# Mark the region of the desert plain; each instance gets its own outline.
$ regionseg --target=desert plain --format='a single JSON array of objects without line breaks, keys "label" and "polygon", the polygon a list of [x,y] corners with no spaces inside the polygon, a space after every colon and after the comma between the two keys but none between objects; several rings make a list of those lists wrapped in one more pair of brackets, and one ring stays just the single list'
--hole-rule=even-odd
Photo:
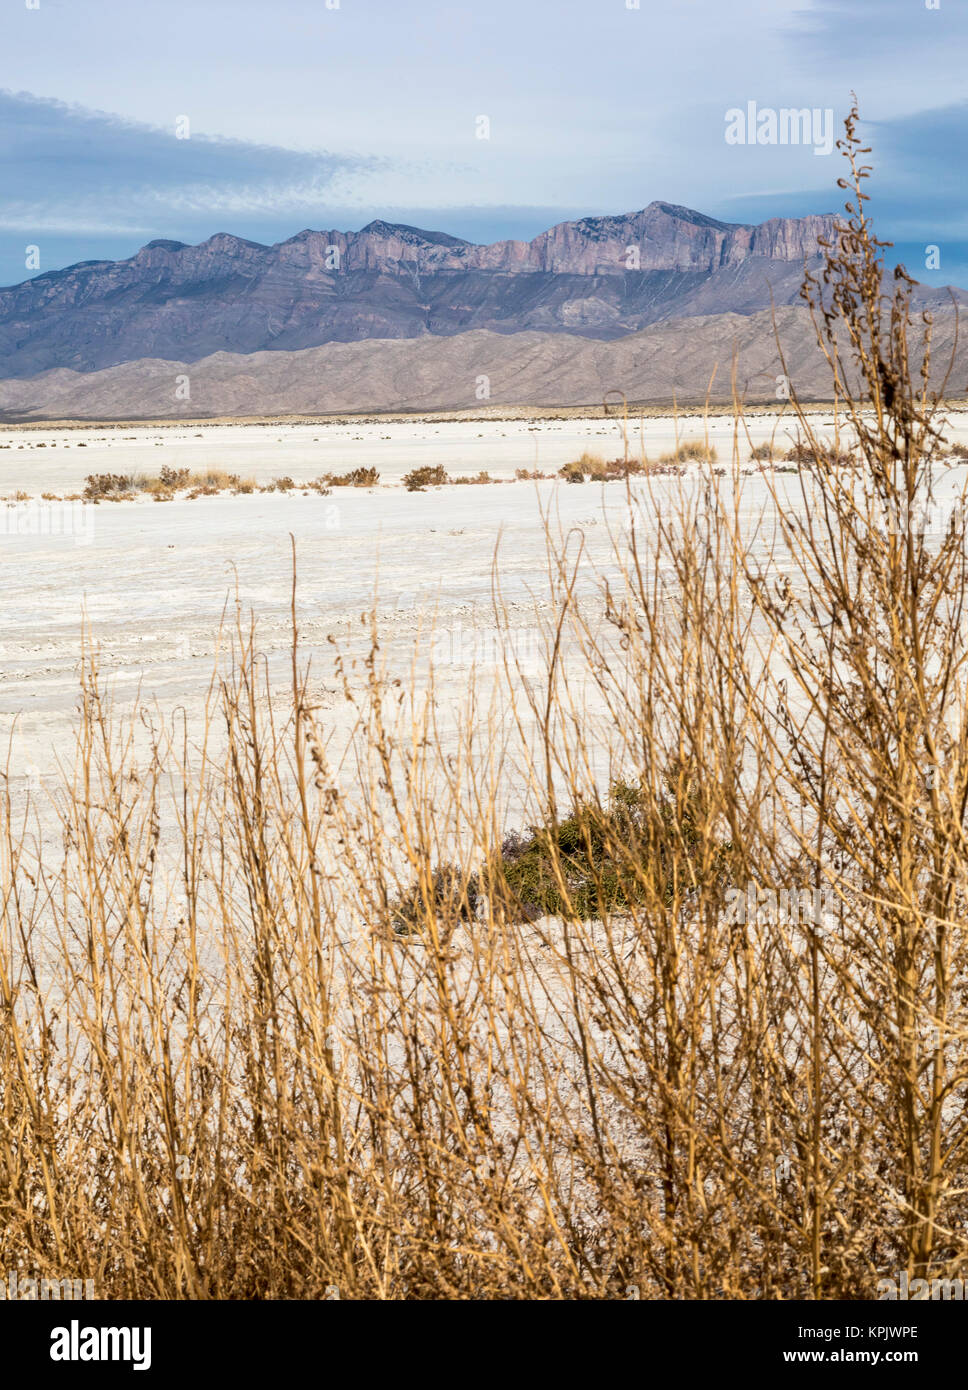
[{"label": "desert plain", "polygon": [[[167,719],[176,709],[197,725],[210,690],[217,651],[238,616],[253,617],[274,685],[282,692],[290,678],[293,540],[297,555],[300,651],[311,667],[314,699],[338,766],[351,720],[333,673],[334,643],[362,657],[369,637],[362,615],[375,612],[384,660],[409,682],[416,652],[433,655],[442,735],[466,693],[472,670],[479,690],[501,662],[492,591],[496,557],[504,619],[521,673],[540,673],[549,602],[548,536],[582,549],[578,589],[594,593],[596,574],[607,574],[633,512],[640,535],[697,471],[577,486],[556,477],[559,468],[584,454],[655,459],[687,440],[709,440],[721,475],[738,471],[744,516],[755,525],[771,486],[751,450],[772,439],[779,470],[772,483],[790,508],[804,507],[796,468],[781,459],[798,433],[793,412],[756,411],[740,423],[730,413],[632,416],[540,412],[515,418],[427,418],[160,424],[40,425],[0,428],[0,542],[5,618],[0,654],[0,742],[15,803],[29,796],[40,807],[71,761],[83,644],[94,644],[104,685],[119,714],[142,704]],[[59,501],[82,494],[89,474],[156,475],[162,466],[196,472],[218,468],[254,481],[258,488],[247,495],[187,496],[157,504],[148,493],[123,502]],[[401,482],[408,470],[440,464],[453,479],[488,472],[493,483],[448,484],[409,493]],[[326,473],[376,468],[377,486],[333,488],[327,496],[302,486]],[[968,443],[968,407],[956,403],[944,415],[947,443]],[[811,424],[825,440],[836,435],[830,407],[811,411]],[[964,464],[947,468],[943,486],[952,497],[964,484]],[[256,490],[281,476],[294,482],[286,492]],[[518,470],[553,475],[539,480],[516,478]]]}]

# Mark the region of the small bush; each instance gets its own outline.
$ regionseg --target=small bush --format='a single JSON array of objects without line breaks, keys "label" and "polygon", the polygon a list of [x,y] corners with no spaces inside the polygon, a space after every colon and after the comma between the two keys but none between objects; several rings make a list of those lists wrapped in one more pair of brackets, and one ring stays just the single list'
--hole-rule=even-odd
[{"label": "small bush", "polygon": [[96,500],[104,498],[115,499],[120,495],[130,495],[133,481],[129,475],[106,474],[87,475],[83,496],[89,500]]},{"label": "small bush", "polygon": [[445,485],[450,481],[445,470],[441,465],[435,466],[424,466],[413,470],[404,476],[403,481],[405,487],[410,492],[423,490],[427,487]]},{"label": "small bush", "polygon": [[584,483],[585,479],[585,472],[580,462],[575,462],[565,463],[559,471],[559,475],[568,483]]},{"label": "small bush", "polygon": [[406,936],[419,933],[426,922],[428,913],[439,914],[443,919],[468,921],[474,919],[480,899],[478,882],[475,875],[466,873],[454,864],[444,863],[432,870],[429,882],[415,881],[390,905],[390,922],[395,935]]},{"label": "small bush", "polygon": [[492,478],[487,470],[481,470],[475,475],[465,476],[461,476],[448,479],[449,482],[458,485],[479,485],[498,484],[501,480]]},{"label": "small bush", "polygon": [[[613,782],[606,805],[579,805],[558,825],[532,826],[526,835],[513,832],[505,838],[499,855],[490,866],[488,879],[518,921],[573,913],[586,920],[629,908],[644,901],[643,883],[665,876],[667,894],[672,892],[672,866],[684,845],[689,852],[698,878],[703,859],[701,837],[695,826],[703,822],[694,799],[677,797],[672,776],[665,792],[657,799],[636,783]],[[725,864],[730,845],[725,841],[713,847],[714,880]],[[715,881],[704,885],[708,892],[715,889]]]},{"label": "small bush", "polygon": [[191,475],[189,468],[174,469],[166,465],[160,469],[158,481],[163,489],[170,492],[188,486]]},{"label": "small bush", "polygon": [[811,461],[822,462],[825,467],[838,466],[849,466],[857,463],[857,455],[851,451],[839,451],[830,447],[812,447],[799,439],[787,452],[784,456],[784,460],[789,463],[803,464]]},{"label": "small bush", "polygon": [[718,455],[714,446],[708,445],[702,440],[688,440],[679,442],[674,450],[661,456],[659,460],[660,465],[669,466],[678,466],[691,461],[702,461],[715,464],[718,460]]},{"label": "small bush", "polygon": [[686,460],[716,462],[718,458],[716,449],[703,440],[681,441],[677,448],[676,452],[681,459]]},{"label": "small bush", "polygon": [[559,471],[559,475],[563,477],[568,481],[576,481],[583,480],[585,476],[595,479],[603,479],[608,475],[608,471],[611,466],[600,456],[584,451],[578,460],[567,463]]},{"label": "small bush", "polygon": [[[714,844],[711,856],[697,826],[704,823],[696,796],[676,794],[674,774],[670,774],[666,789],[656,798],[638,784],[620,781],[613,782],[606,805],[580,804],[560,823],[530,827],[525,834],[512,830],[504,837],[500,849],[477,875],[463,872],[451,863],[435,868],[428,883],[415,880],[391,905],[391,925],[397,934],[414,934],[427,924],[428,913],[436,914],[442,922],[473,919],[484,890],[498,898],[514,921],[532,921],[545,916],[576,915],[586,921],[648,901],[648,887],[659,880],[667,897],[673,893],[673,875],[682,871],[681,854],[684,846],[691,860],[695,881],[707,894],[716,892],[732,845],[725,841]],[[703,863],[712,864],[712,872],[702,870]]]},{"label": "small bush", "polygon": [[587,476],[590,480],[603,482],[625,478],[630,475],[643,472],[645,467],[639,460],[621,458],[607,461],[598,456],[586,452],[578,460],[567,463],[559,470],[559,475],[568,482],[583,482]]},{"label": "small bush", "polygon": [[308,485],[318,491],[327,488],[346,486],[353,487],[368,487],[378,485],[380,473],[374,468],[367,468],[359,467],[343,474],[329,473],[325,475]]}]

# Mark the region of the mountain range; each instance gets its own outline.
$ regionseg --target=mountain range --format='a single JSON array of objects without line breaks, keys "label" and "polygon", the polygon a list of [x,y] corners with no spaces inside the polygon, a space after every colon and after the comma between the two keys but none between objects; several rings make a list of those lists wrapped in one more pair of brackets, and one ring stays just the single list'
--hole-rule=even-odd
[{"label": "mountain range", "polygon": [[[115,414],[206,414],[442,407],[468,404],[468,381],[487,374],[494,400],[525,403],[539,389],[545,404],[571,397],[593,401],[602,383],[650,357],[649,343],[680,341],[694,365],[679,391],[702,390],[716,359],[727,379],[730,349],[741,337],[753,354],[746,374],[761,378],[776,365],[769,308],[799,305],[805,265],[818,266],[818,240],[834,234],[833,215],[773,219],[758,225],[724,223],[682,207],[655,201],[638,213],[561,223],[532,240],[476,245],[444,233],[377,221],[354,233],[308,230],[270,247],[221,233],[196,246],[154,240],[126,261],[88,261],[0,290],[0,409],[26,415],[64,415],[74,395],[84,404],[76,374],[96,374],[87,389]],[[612,383],[638,399],[665,399],[670,375],[654,366]],[[950,293],[918,287],[918,307],[950,307]],[[172,376],[190,374],[192,409],[173,395]],[[787,330],[808,331],[804,311],[786,319]],[[288,394],[281,356],[293,355]]]}]

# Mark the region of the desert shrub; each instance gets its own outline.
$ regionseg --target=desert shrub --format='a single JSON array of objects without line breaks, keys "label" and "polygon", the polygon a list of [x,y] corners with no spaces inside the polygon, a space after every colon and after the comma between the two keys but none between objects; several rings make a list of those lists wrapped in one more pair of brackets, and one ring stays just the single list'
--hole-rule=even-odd
[{"label": "desert shrub", "polygon": [[559,474],[567,483],[584,483],[585,479],[585,471],[581,464],[577,461],[573,461],[565,464],[559,470]]},{"label": "desert shrub", "polygon": [[188,482],[192,487],[210,488],[219,491],[232,489],[238,485],[239,479],[237,474],[218,469],[210,469],[195,473],[191,473]]},{"label": "desert shrub", "polygon": [[585,451],[576,463],[590,479],[602,478],[605,476],[608,466],[606,462],[601,456]]},{"label": "desert shrub", "polygon": [[559,476],[570,482],[582,482],[587,478],[592,481],[602,482],[623,479],[629,476],[646,472],[646,466],[642,461],[631,458],[627,459],[621,458],[607,461],[596,455],[592,455],[586,452],[579,459],[565,464],[559,471]]},{"label": "desert shrub", "polygon": [[404,476],[403,483],[407,491],[421,491],[428,487],[439,486],[449,483],[449,478],[443,466],[423,466],[412,470]]},{"label": "desert shrub", "polygon": [[174,469],[165,464],[161,469],[158,478],[158,482],[164,490],[171,491],[179,490],[188,486],[191,476],[191,471],[187,468]]},{"label": "desert shrub", "polygon": [[494,485],[498,484],[500,480],[493,478],[487,470],[480,470],[476,475],[460,475],[455,477],[451,477],[447,480],[452,484],[461,485]]},{"label": "desert shrub", "polygon": [[620,480],[630,476],[646,473],[649,467],[645,461],[629,457],[627,460],[623,458],[613,460],[607,463],[604,476],[606,480]]},{"label": "desert shrub", "polygon": [[87,475],[83,496],[87,499],[94,500],[115,498],[120,495],[129,495],[132,487],[132,478],[128,475],[108,474]]},{"label": "desert shrub", "polygon": [[588,921],[647,902],[658,881],[664,900],[671,894],[673,872],[681,870],[681,850],[691,856],[695,888],[714,891],[731,849],[727,841],[701,845],[703,819],[689,792],[683,797],[674,772],[669,772],[661,795],[652,798],[641,782],[617,781],[612,784],[606,803],[580,802],[563,821],[531,826],[525,835],[512,831],[502,842],[500,853],[489,862],[486,877],[491,890],[506,904],[513,919],[529,921],[541,916],[563,915]]},{"label": "desert shrub", "polygon": [[856,451],[839,449],[815,437],[810,440],[797,440],[784,456],[785,462],[803,465],[807,464],[811,465],[820,462],[829,467],[849,467],[858,465],[859,457]]},{"label": "desert shrub", "polygon": [[424,878],[414,880],[390,905],[390,925],[395,934],[405,936],[421,931],[429,916],[444,922],[472,920],[477,912],[480,896],[476,875],[466,873],[453,863],[445,863],[436,867]]},{"label": "desert shrub", "polygon": [[[84,496],[89,499],[125,500],[131,497],[137,492],[148,492],[160,500],[172,500],[177,491],[188,491],[191,496],[210,496],[225,490],[236,492],[252,492],[255,486],[252,480],[241,481],[239,475],[221,470],[206,470],[194,472],[187,468],[173,468],[165,464],[157,475],[142,474],[135,476],[105,474],[88,476]],[[292,480],[284,480],[292,487]]]},{"label": "desert shrub", "polygon": [[321,486],[329,488],[345,486],[350,487],[368,487],[378,485],[380,474],[376,468],[359,467],[342,474],[329,473],[316,480],[316,484],[309,484],[319,490]]},{"label": "desert shrub", "polygon": [[579,459],[566,463],[559,471],[559,475],[569,481],[573,481],[587,477],[594,480],[605,478],[611,466],[601,456],[585,451]]},{"label": "desert shrub", "polygon": [[715,447],[699,440],[679,441],[675,449],[660,456],[658,463],[663,466],[678,466],[691,461],[703,461],[711,463],[717,462],[718,456]]},{"label": "desert shrub", "polygon": [[699,440],[680,442],[677,451],[680,458],[687,460],[704,460],[713,463],[717,461],[717,452],[715,447]]},{"label": "desert shrub", "polygon": [[653,798],[639,782],[615,781],[605,804],[580,801],[565,819],[530,826],[526,834],[512,830],[503,837],[500,850],[488,859],[479,874],[462,872],[450,863],[436,868],[427,880],[415,879],[390,907],[393,930],[413,932],[426,927],[429,916],[442,924],[475,916],[484,883],[493,908],[500,901],[513,921],[532,921],[539,917],[561,915],[586,921],[643,904],[658,880],[665,900],[671,895],[673,873],[681,870],[681,851],[691,856],[694,888],[715,892],[732,848],[727,841],[705,844],[702,814],[686,782],[678,786],[676,771],[667,774],[665,790]]}]

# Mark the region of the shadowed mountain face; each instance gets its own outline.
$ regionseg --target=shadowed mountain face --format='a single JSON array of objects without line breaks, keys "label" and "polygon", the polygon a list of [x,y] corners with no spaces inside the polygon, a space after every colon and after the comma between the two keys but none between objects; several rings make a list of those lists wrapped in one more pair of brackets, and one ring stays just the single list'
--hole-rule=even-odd
[{"label": "shadowed mountain face", "polygon": [[171,241],[153,241],[127,261],[83,263],[0,291],[0,378],[27,377],[55,367],[87,372],[146,357],[193,363],[216,352],[292,351],[336,342],[449,336],[480,328],[507,335],[530,330],[600,339],[616,339],[665,320],[730,312],[749,316],[770,306],[796,303],[805,261],[816,256],[817,237],[832,232],[834,218],[775,219],[756,226],[722,223],[681,207],[655,202],[639,213],[560,224],[529,242],[505,241],[482,247],[442,234],[377,221],[357,233],[305,231],[271,248],[221,233],[194,247]]},{"label": "shadowed mountain face", "polygon": [[[631,402],[730,403],[734,389],[748,402],[778,403],[777,384],[787,374],[801,400],[831,398],[830,369],[817,344],[808,308],[787,306],[753,315],[725,314],[664,322],[614,341],[528,331],[508,336],[477,329],[446,339],[425,334],[421,339],[330,344],[293,352],[262,352],[252,355],[218,353],[191,365],[173,360],[144,359],[86,374],[58,368],[31,380],[0,380],[0,414],[10,421],[34,419],[189,419],[224,416],[309,415],[362,411],[486,410],[475,390],[482,376],[488,379],[493,405],[601,406],[607,392],[622,391]],[[951,307],[934,313],[932,385],[939,387],[950,363],[949,391],[963,395],[968,377],[968,345],[956,335],[957,315]],[[182,399],[174,388],[190,372],[191,399]],[[912,337],[913,370],[920,364],[918,329]]]}]

